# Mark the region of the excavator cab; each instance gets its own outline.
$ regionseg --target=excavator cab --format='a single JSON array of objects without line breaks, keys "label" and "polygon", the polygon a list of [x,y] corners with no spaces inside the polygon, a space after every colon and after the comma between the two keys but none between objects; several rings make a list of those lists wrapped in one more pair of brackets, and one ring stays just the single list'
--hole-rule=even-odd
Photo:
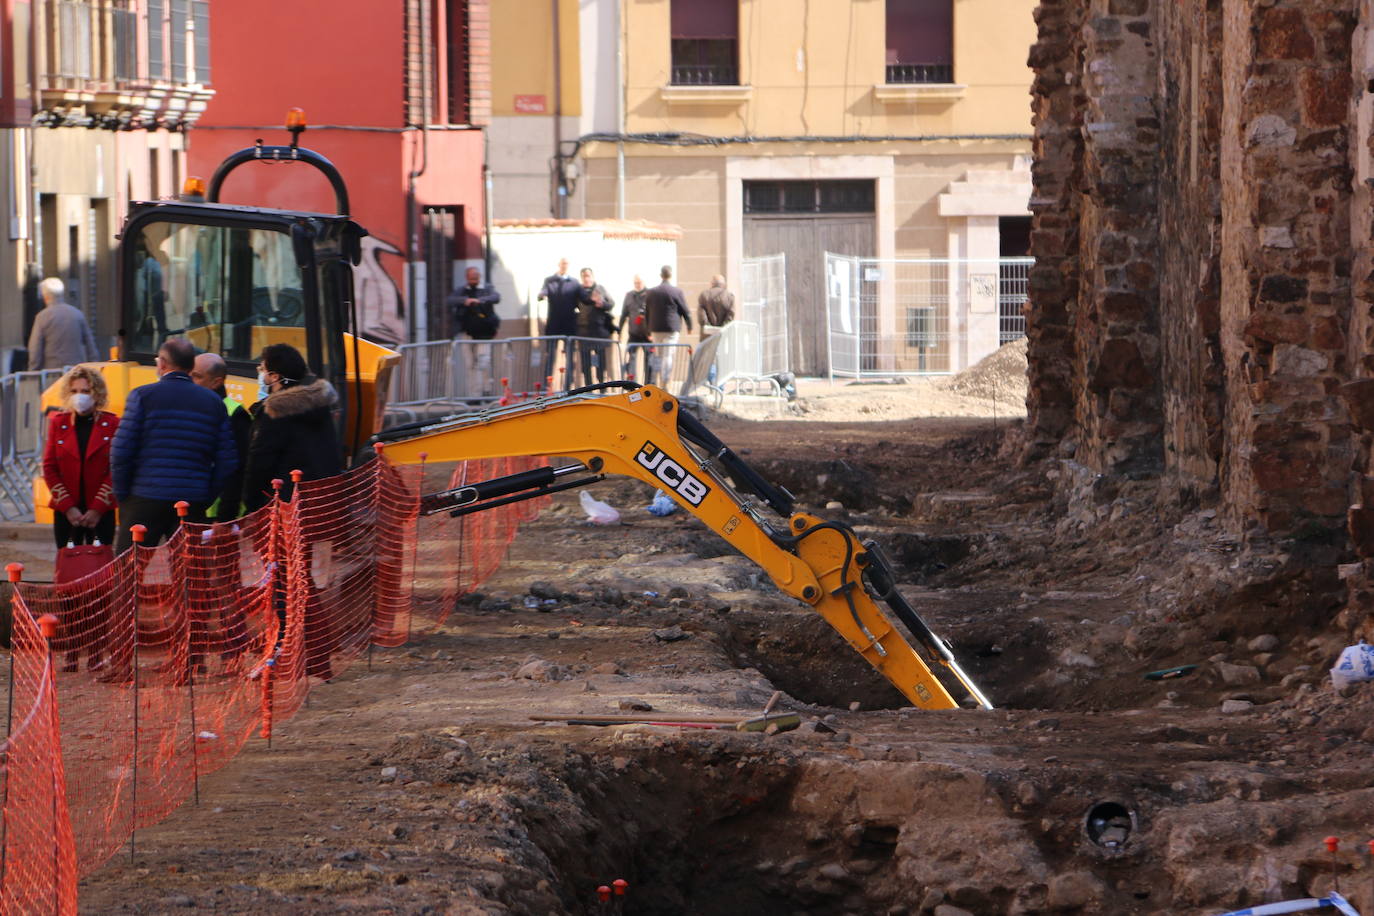
[{"label": "excavator cab", "polygon": [[[336,418],[345,460],[359,452],[372,434],[381,429],[390,374],[401,359],[396,351],[361,338],[352,270],[360,261],[366,230],[351,219],[347,188],[337,168],[326,157],[298,145],[306,120],[297,108],[286,119],[292,142],[287,146],[265,146],[261,142],[232,154],[219,165],[207,188],[200,178],[189,179],[180,200],[132,203],[120,237],[118,252],[120,303],[119,345],[110,362],[98,364],[109,390],[108,409],[121,414],[129,390],[156,380],[154,365],[158,348],[169,336],[184,336],[202,350],[221,354],[228,364],[227,394],[246,406],[257,400],[257,357],[268,343],[289,343],[303,354],[312,373],[332,383],[340,398]],[[335,193],[335,214],[283,210],[219,203],[219,192],[227,176],[241,166],[265,162],[308,165],[324,175]],[[35,517],[38,522],[51,521],[47,489],[40,475],[34,482]],[[56,384],[42,395],[43,409],[60,408]]]},{"label": "excavator cab", "polygon": [[229,393],[247,405],[256,399],[256,358],[268,344],[287,343],[301,351],[314,375],[329,380],[340,396],[340,435],[352,454],[377,427],[358,415],[359,408],[376,413],[375,374],[366,386],[353,370],[350,349],[355,341],[352,272],[365,231],[347,217],[197,203],[160,202],[134,204],[120,244],[122,292],[121,359],[150,367],[162,342],[170,336],[184,336],[200,349],[221,354],[230,369]]}]

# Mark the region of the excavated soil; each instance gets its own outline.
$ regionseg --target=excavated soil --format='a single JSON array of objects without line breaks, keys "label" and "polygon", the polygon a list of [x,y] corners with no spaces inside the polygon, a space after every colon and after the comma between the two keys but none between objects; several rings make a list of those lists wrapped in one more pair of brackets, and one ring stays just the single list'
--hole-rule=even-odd
[{"label": "excavated soil", "polygon": [[[621,509],[622,526],[587,526],[574,498],[563,498],[520,533],[502,570],[437,633],[373,658],[313,692],[309,708],[200,785],[201,802],[138,834],[136,845],[82,883],[82,910],[101,912],[564,914],[1199,914],[1323,891],[1334,881],[1368,913],[1372,868],[1357,846],[1373,836],[1374,687],[1335,694],[1324,674],[1345,639],[1334,621],[1340,586],[1310,572],[1337,559],[1326,545],[1230,540],[1206,511],[1161,508],[1152,481],[1105,482],[1066,461],[1019,468],[1013,458],[1016,429],[985,414],[945,419],[712,421],[719,435],[817,515],[845,521],[888,547],[903,592],[952,647],[999,709],[922,712],[910,708],[811,612],[783,597],[760,571],[689,516],[649,516],[650,488],[627,480],[597,484],[593,494]],[[606,728],[530,721],[530,713],[752,715],[777,690],[804,721],[800,730],[771,735],[644,725]],[[625,879],[628,895],[603,907],[595,888]],[[1147,672],[1197,664],[1177,679],[1145,680]],[[1328,833],[1348,841],[1334,858],[1321,845]],[[904,386],[870,387],[885,399]]]}]

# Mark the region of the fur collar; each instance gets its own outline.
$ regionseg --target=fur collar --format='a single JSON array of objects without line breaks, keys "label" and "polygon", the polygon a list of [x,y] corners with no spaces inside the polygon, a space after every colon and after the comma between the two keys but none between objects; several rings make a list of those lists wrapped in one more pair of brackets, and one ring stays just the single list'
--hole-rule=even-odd
[{"label": "fur collar", "polygon": [[294,385],[274,392],[266,399],[264,409],[270,418],[275,419],[302,415],[316,410],[333,408],[338,402],[337,394],[328,381],[321,379],[304,385]]}]

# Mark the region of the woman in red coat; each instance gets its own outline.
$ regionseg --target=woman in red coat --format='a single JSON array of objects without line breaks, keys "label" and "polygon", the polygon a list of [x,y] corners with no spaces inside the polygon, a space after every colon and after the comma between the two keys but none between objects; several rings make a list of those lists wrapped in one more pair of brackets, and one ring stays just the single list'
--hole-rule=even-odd
[{"label": "woman in red coat", "polygon": [[54,513],[54,536],[58,547],[91,543],[112,544],[115,526],[115,503],[110,470],[110,449],[118,424],[118,417],[104,410],[108,395],[105,381],[97,369],[77,365],[62,378],[59,391],[65,409],[54,411],[50,416],[43,458],[43,475],[51,494],[50,505]]}]

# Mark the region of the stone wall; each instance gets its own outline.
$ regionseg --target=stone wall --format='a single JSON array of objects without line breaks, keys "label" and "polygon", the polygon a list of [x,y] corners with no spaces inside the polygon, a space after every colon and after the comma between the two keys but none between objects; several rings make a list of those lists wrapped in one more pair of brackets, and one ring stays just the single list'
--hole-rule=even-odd
[{"label": "stone wall", "polygon": [[1226,418],[1220,336],[1221,236],[1220,232],[1221,20],[1216,4],[1201,0],[1175,0],[1160,5],[1155,33],[1159,60],[1154,87],[1161,124],[1158,194],[1160,289],[1161,363],[1167,370],[1162,380],[1165,464],[1171,493],[1186,505],[1217,496],[1218,467],[1224,450]]},{"label": "stone wall", "polygon": [[1346,512],[1353,439],[1338,387],[1351,376],[1346,341],[1351,319],[1351,174],[1346,123],[1352,96],[1351,41],[1357,0],[1044,0],[1039,10],[1040,41],[1032,52],[1037,155],[1072,149],[1076,156],[1036,163],[1034,254],[1041,259],[1031,291],[1030,454],[1062,453],[1102,473],[1163,473],[1169,494],[1189,500],[1218,497],[1233,530],[1316,535],[1341,529]]},{"label": "stone wall", "polygon": [[1159,476],[1161,498],[1184,507],[1213,507],[1231,534],[1254,542],[1325,545],[1325,564],[1345,550],[1349,598],[1344,623],[1374,637],[1374,314],[1374,0],[1041,0],[1038,41],[1031,53],[1035,134],[1032,250],[1038,259],[1030,288],[1028,457],[1071,457],[1101,475]]}]

